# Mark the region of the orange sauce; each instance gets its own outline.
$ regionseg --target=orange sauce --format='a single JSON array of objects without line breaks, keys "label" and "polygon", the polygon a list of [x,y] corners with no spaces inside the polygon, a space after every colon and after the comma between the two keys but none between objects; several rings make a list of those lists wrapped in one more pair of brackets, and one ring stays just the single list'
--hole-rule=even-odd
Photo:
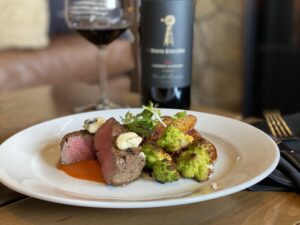
[{"label": "orange sauce", "polygon": [[87,161],[83,161],[78,163],[74,163],[69,165],[63,165],[59,163],[57,166],[58,169],[63,171],[70,176],[74,177],[74,178],[92,181],[104,183],[103,177],[102,177],[101,173],[101,169],[99,164],[97,160],[89,160]]}]

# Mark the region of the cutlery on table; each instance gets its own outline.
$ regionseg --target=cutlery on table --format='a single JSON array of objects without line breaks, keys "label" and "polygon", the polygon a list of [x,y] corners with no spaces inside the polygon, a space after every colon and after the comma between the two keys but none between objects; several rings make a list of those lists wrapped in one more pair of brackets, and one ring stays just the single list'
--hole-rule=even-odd
[{"label": "cutlery on table", "polygon": [[267,125],[272,135],[273,140],[275,141],[278,146],[280,150],[281,155],[289,162],[299,171],[300,171],[300,157],[296,155],[295,151],[290,147],[285,144],[284,141],[300,141],[300,138],[296,137],[288,125],[283,118],[279,110],[274,110],[270,111],[264,111],[263,116],[264,114],[265,120],[266,118]]}]

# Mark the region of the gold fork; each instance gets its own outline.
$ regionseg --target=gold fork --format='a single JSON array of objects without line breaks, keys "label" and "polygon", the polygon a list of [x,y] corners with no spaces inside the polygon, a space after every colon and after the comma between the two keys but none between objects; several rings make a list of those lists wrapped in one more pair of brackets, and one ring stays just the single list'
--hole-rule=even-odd
[{"label": "gold fork", "polygon": [[266,120],[268,126],[270,130],[272,135],[278,140],[282,141],[293,140],[300,140],[300,138],[296,137],[292,131],[283,118],[280,111],[278,110],[267,110],[263,112],[263,114]]},{"label": "gold fork", "polygon": [[300,170],[300,159],[297,155],[293,149],[284,144],[284,141],[293,140],[300,140],[300,138],[296,137],[283,118],[279,110],[274,110],[272,111],[264,111],[263,114],[265,118],[270,131],[271,131],[273,140],[274,140],[280,149],[280,152],[283,157],[293,165],[299,172]]}]

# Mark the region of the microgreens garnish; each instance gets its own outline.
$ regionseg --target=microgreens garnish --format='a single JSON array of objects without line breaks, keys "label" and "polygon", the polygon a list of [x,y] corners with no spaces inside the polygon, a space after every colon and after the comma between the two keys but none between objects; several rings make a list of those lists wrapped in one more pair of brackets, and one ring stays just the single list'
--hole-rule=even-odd
[{"label": "microgreens garnish", "polygon": [[161,117],[161,113],[157,106],[150,102],[151,103],[147,106],[143,106],[144,110],[140,113],[135,115],[129,112],[126,113],[124,118],[121,117],[123,123],[127,125],[128,129],[140,135],[145,137],[151,134],[153,131],[156,125],[160,123],[164,125],[166,128],[166,124],[162,121]]},{"label": "microgreens garnish", "polygon": [[151,101],[149,105],[150,106],[143,106],[143,109],[146,110],[150,111],[159,122],[165,127],[167,127],[167,125],[162,121],[161,117],[161,113],[159,109],[158,108],[157,109],[158,105],[154,105]]}]

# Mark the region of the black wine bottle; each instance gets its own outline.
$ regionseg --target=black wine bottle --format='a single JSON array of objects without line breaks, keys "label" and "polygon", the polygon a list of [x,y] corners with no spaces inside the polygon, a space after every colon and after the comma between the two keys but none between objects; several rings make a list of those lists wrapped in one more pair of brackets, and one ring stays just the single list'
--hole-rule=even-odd
[{"label": "black wine bottle", "polygon": [[187,109],[190,107],[191,76],[192,68],[193,27],[194,11],[194,0],[141,0],[141,7],[140,33],[141,43],[142,83],[141,85],[142,99],[143,104],[147,104],[151,101],[154,103],[158,103],[160,107]]}]

